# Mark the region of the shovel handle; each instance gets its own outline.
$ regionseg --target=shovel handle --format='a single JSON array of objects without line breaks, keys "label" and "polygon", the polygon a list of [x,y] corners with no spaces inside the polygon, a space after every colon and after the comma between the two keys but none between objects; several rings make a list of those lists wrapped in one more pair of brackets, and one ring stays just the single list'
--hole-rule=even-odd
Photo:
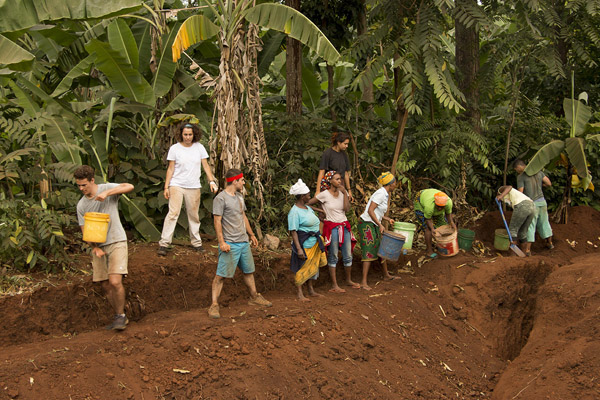
[{"label": "shovel handle", "polygon": [[504,224],[507,231],[510,242],[512,243],[513,241],[508,225],[503,212],[502,206],[500,202],[496,197],[495,200],[499,208]]}]

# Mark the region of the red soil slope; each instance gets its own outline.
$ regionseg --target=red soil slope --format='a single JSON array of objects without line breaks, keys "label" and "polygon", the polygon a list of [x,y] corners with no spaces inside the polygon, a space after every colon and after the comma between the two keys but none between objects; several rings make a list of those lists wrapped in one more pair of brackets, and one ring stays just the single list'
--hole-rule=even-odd
[{"label": "red soil slope", "polygon": [[[403,256],[391,270],[400,269],[410,260],[415,273],[401,273],[399,281],[380,282],[380,271],[376,266],[369,277],[375,289],[369,292],[349,289],[346,294],[328,294],[328,280],[324,269],[316,290],[326,295],[307,304],[294,301],[287,253],[256,251],[258,289],[275,305],[264,310],[246,304],[247,294],[240,276],[225,285],[220,320],[209,320],[206,311],[216,261],[215,248],[201,256],[181,246],[164,258],[157,257],[155,245],[131,245],[130,275],[127,279],[129,327],[122,333],[104,331],[101,327],[110,321],[110,309],[89,276],[41,288],[32,293],[0,298],[1,331],[0,399],[210,399],[400,399],[490,398],[501,399],[587,399],[598,398],[600,282],[597,264],[600,241],[600,213],[584,206],[572,209],[570,225],[555,225],[556,249],[548,251],[536,243],[532,258],[520,259],[507,253],[482,256],[462,252],[455,257],[428,262],[418,267],[419,255]],[[474,231],[487,247],[491,247],[494,229],[502,227],[498,212],[485,215]],[[357,280],[360,266],[357,260],[354,271]],[[572,248],[566,240],[578,243]]]}]

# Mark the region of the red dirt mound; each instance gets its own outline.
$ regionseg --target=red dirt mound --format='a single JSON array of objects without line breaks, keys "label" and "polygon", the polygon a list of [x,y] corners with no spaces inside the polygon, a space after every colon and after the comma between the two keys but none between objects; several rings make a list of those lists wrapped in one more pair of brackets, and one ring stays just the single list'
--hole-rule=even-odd
[{"label": "red dirt mound", "polygon": [[[130,274],[126,281],[130,325],[118,334],[100,329],[110,318],[110,309],[89,276],[39,289],[33,293],[0,298],[2,364],[0,368],[0,399],[70,398],[75,399],[272,399],[295,398],[326,399],[567,398],[597,398],[600,390],[595,374],[598,369],[598,319],[600,280],[596,267],[599,257],[600,213],[586,207],[572,209],[570,225],[554,227],[557,247],[550,251],[534,247],[534,257],[521,259],[506,252],[490,257],[466,253],[423,263],[422,253],[403,257],[390,269],[396,271],[410,261],[415,272],[399,274],[399,281],[382,282],[376,265],[369,276],[373,291],[347,289],[345,294],[328,294],[329,282],[324,268],[316,286],[325,296],[304,304],[294,300],[287,250],[279,253],[255,251],[258,289],[275,305],[266,309],[246,305],[247,293],[240,276],[225,284],[220,320],[210,320],[205,314],[216,263],[215,248],[202,255],[178,246],[166,258],[156,257],[156,245],[131,245]],[[487,213],[476,230],[477,237],[491,248],[494,228],[503,226],[498,213]],[[352,276],[357,281],[361,263],[356,259]]]}]

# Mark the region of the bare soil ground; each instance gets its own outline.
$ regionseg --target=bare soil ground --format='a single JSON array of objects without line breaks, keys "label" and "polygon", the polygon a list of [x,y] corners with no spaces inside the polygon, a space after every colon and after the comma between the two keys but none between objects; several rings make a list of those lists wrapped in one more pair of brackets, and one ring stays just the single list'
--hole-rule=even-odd
[{"label": "bare soil ground", "polygon": [[[315,287],[325,296],[304,304],[295,300],[288,252],[255,251],[258,289],[274,304],[270,309],[247,306],[247,292],[239,275],[224,287],[220,320],[209,320],[206,311],[210,300],[210,287],[216,264],[214,242],[205,243],[210,250],[201,255],[179,245],[166,257],[156,257],[156,244],[130,244],[130,275],[126,280],[129,326],[123,333],[103,330],[112,315],[99,287],[87,275],[42,285],[34,291],[0,298],[0,399],[450,399],[600,399],[600,274],[599,270],[600,214],[589,207],[575,207],[571,212],[569,225],[554,225],[556,249],[546,251],[540,242],[533,246],[534,257],[521,259],[492,249],[494,230],[503,226],[498,212],[487,213],[473,230],[491,253],[461,252],[458,256],[419,263],[422,254],[403,256],[392,268],[401,278],[393,282],[382,281],[378,265],[370,273],[371,292],[349,289],[345,294],[330,294],[325,269]],[[360,263],[356,257],[353,273],[358,281]]]}]

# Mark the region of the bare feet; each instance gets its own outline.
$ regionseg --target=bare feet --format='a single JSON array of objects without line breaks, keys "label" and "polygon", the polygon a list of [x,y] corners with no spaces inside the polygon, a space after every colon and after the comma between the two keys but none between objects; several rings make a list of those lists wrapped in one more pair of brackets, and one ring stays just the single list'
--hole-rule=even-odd
[{"label": "bare feet", "polygon": [[304,297],[298,297],[298,300],[302,302],[311,302],[311,300],[310,299],[303,296]]},{"label": "bare feet", "polygon": [[310,291],[309,296],[316,297],[323,297],[325,296],[321,294],[313,291],[314,292],[311,292]]},{"label": "bare feet", "polygon": [[338,286],[336,287],[334,287],[329,290],[329,292],[336,293],[345,293],[346,291]]},{"label": "bare feet", "polygon": [[387,275],[383,278],[387,281],[391,281],[393,280],[400,279],[399,277],[390,275]]},{"label": "bare feet", "polygon": [[354,289],[358,289],[362,286],[360,284],[352,281],[347,281],[347,286],[349,286],[353,288]]}]

